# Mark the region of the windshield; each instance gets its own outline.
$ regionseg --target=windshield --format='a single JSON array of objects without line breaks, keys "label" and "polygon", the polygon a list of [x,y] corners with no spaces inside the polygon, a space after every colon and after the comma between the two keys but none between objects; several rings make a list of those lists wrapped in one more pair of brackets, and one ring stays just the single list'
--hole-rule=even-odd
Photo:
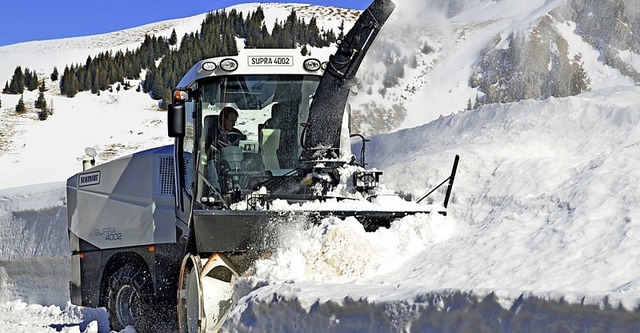
[{"label": "windshield", "polygon": [[198,167],[201,196],[220,197],[227,197],[231,194],[248,193],[267,178],[285,174],[298,166],[298,160],[302,150],[300,143],[304,124],[307,120],[309,107],[320,80],[320,76],[300,75],[241,75],[210,78],[199,83],[200,111],[202,128],[200,140],[201,162]]}]

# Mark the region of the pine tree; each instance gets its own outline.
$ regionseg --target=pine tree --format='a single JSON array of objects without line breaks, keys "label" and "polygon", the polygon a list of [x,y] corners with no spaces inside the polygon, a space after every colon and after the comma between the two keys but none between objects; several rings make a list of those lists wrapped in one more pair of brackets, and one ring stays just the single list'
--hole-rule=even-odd
[{"label": "pine tree", "polygon": [[16,112],[17,113],[22,114],[27,112],[24,102],[22,94],[21,96],[18,103],[15,108]]},{"label": "pine tree", "polygon": [[38,98],[35,103],[36,107],[44,111],[46,109],[47,105],[46,100],[44,96],[44,92],[40,92]]},{"label": "pine tree", "polygon": [[177,44],[177,35],[175,29],[173,29],[170,37],[168,41],[169,45],[173,46]]},{"label": "pine tree", "polygon": [[412,70],[413,69],[417,68],[418,64],[417,57],[415,54],[413,54],[409,61],[409,66]]},{"label": "pine tree", "polygon": [[172,90],[169,88],[164,88],[162,92],[162,100],[160,104],[161,109],[166,109],[167,105],[171,102],[172,96]]},{"label": "pine tree", "polygon": [[68,69],[68,66],[65,70],[63,77],[61,81],[62,88],[60,92],[68,97],[73,97],[77,94],[78,90],[78,79],[76,75],[76,71],[73,67]]},{"label": "pine tree", "polygon": [[38,119],[42,121],[47,120],[49,115],[47,110],[46,109],[38,112]]},{"label": "pine tree", "polygon": [[315,17],[316,16],[312,17],[308,25],[307,29],[308,33],[307,42],[308,42],[310,46],[319,47],[319,46],[323,46],[322,39],[320,35],[320,30],[318,26],[317,25],[317,21]]},{"label": "pine tree", "polygon": [[107,69],[104,69],[104,68],[99,71],[96,72],[96,77],[93,79],[97,80],[98,84],[98,89],[101,90],[105,90],[109,84],[109,79]]},{"label": "pine tree", "polygon": [[344,31],[345,27],[344,26],[344,18],[341,22],[340,26],[338,27],[339,31],[339,35],[338,35],[337,39],[342,40],[343,40],[345,36]]},{"label": "pine tree", "polygon": [[90,89],[91,93],[96,94],[98,93],[100,89],[99,88],[98,81],[97,77],[98,77],[97,73],[101,70],[97,69],[93,76],[89,79],[87,80],[91,82],[90,87]]},{"label": "pine tree", "polygon": [[34,72],[31,73],[28,82],[27,87],[29,91],[33,91],[37,89],[38,89],[39,84],[38,80],[37,75],[34,70]]},{"label": "pine tree", "polygon": [[587,73],[582,65],[581,58],[581,54],[579,54],[574,57],[574,62],[572,65],[572,73],[570,83],[570,95],[577,95],[581,93],[589,90],[590,79],[588,77]]},{"label": "pine tree", "polygon": [[24,92],[25,84],[25,77],[23,73],[22,68],[18,65],[14,71],[14,74],[9,85],[8,89],[8,93],[11,94],[21,94]]},{"label": "pine tree", "polygon": [[46,100],[44,96],[44,92],[41,91],[38,98],[36,102],[36,107],[40,109],[39,113],[38,111],[38,116],[40,120],[45,120],[49,117],[49,112],[47,108],[47,104]]},{"label": "pine tree", "polygon": [[32,77],[30,69],[25,67],[24,74],[24,84],[26,88],[30,88],[31,81]]},{"label": "pine tree", "polygon": [[57,81],[59,77],[59,73],[57,67],[54,66],[53,72],[52,72],[50,77],[52,81]]},{"label": "pine tree", "polygon": [[83,85],[82,83],[83,89],[84,91],[88,90],[92,92],[92,93],[96,93],[98,89],[97,88],[97,84],[95,81],[95,75],[94,70],[90,70],[88,69],[84,71],[83,70],[82,76],[81,74]]},{"label": "pine tree", "polygon": [[285,35],[284,39],[286,43],[285,47],[290,48],[295,48],[298,43],[297,35],[298,37],[298,22],[297,15],[294,9],[292,9],[283,26],[283,30],[285,31]]},{"label": "pine tree", "polygon": [[64,81],[65,83],[64,75],[67,75],[69,70],[67,65],[66,67],[65,65],[65,69],[62,76],[60,78],[59,86],[61,94],[65,95],[65,88]]},{"label": "pine tree", "polygon": [[334,32],[333,29],[329,29],[328,31],[323,34],[324,40],[320,46],[327,46],[331,43],[333,43],[337,40]]}]

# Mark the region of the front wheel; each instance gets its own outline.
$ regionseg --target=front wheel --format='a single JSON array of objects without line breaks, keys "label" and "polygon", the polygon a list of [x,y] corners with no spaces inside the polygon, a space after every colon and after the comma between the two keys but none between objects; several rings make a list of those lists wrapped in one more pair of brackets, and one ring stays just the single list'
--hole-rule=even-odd
[{"label": "front wheel", "polygon": [[208,258],[201,258],[197,255],[187,254],[184,258],[182,263],[179,277],[178,304],[178,320],[180,333],[193,333],[218,332],[223,324],[234,303],[233,287],[239,277],[236,267],[227,256],[221,253],[214,253]]},{"label": "front wheel", "polygon": [[107,307],[111,329],[118,331],[123,329],[127,326],[133,326],[137,332],[144,332],[150,328],[144,320],[150,316],[151,305],[149,301],[152,289],[152,283],[148,272],[144,269],[138,266],[129,264],[122,267],[115,272],[111,277],[109,282]]}]

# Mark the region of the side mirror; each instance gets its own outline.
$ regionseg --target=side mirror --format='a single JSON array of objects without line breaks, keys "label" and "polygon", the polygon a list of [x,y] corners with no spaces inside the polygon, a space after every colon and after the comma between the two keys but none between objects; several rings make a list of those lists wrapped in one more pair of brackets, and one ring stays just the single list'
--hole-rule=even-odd
[{"label": "side mirror", "polygon": [[185,123],[184,104],[174,105],[172,102],[168,107],[168,136],[175,138],[181,138],[185,136]]}]

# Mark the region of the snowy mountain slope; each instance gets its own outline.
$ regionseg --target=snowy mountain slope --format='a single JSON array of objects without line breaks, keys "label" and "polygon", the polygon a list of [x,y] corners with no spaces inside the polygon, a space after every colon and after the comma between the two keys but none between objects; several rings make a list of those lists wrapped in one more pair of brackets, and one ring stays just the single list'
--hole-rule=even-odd
[{"label": "snowy mountain slope", "polygon": [[[238,286],[238,301],[224,329],[228,331],[334,331],[338,332],[407,331],[466,332],[639,332],[640,272],[637,265],[640,212],[638,157],[640,109],[640,89],[618,70],[601,64],[598,51],[575,34],[575,23],[555,21],[573,53],[582,53],[584,66],[592,80],[592,91],[578,96],[487,105],[463,113],[446,102],[465,101],[470,89],[458,71],[472,73],[469,62],[479,59],[463,49],[484,37],[491,41],[502,19],[500,11],[489,10],[506,2],[475,2],[451,7],[453,18],[441,27],[456,27],[455,20],[475,16],[479,21],[465,27],[465,39],[445,38],[431,32],[420,41],[451,52],[432,52],[420,58],[432,67],[404,73],[418,85],[430,81],[438,66],[440,86],[452,84],[450,96],[435,100],[456,113],[441,117],[420,115],[428,105],[425,101],[406,108],[408,115],[416,115],[411,126],[435,118],[424,125],[374,137],[368,145],[367,162],[384,171],[383,182],[390,189],[420,197],[449,175],[453,155],[462,155],[448,216],[421,216],[400,220],[391,229],[365,234],[354,221],[326,220],[322,226],[304,230],[291,228],[272,257],[256,264],[256,276],[243,279]],[[46,121],[36,121],[34,113],[17,117],[11,112],[19,97],[3,95],[2,139],[9,143],[0,152],[0,298],[0,321],[4,330],[14,332],[109,332],[106,311],[68,305],[68,251],[63,180],[79,170],[84,146],[98,147],[99,163],[124,153],[167,143],[163,113],[156,110],[155,102],[132,90],[100,95],[81,94],[72,99],[58,97],[50,90],[57,112]],[[541,14],[535,8],[543,3],[520,3],[525,13]],[[518,25],[538,21],[525,15],[517,20]],[[405,48],[397,47],[399,57],[405,55]],[[36,95],[24,95],[32,103]],[[470,49],[482,49],[482,42]]]},{"label": "snowy mountain slope", "polygon": [[[97,162],[103,162],[141,149],[154,147],[163,143],[167,144],[172,142],[166,135],[164,123],[166,112],[160,112],[157,107],[157,103],[144,94],[132,90],[111,93],[105,92],[98,96],[83,92],[72,99],[53,94],[48,97],[48,105],[54,105],[54,114],[45,121],[38,120],[35,110],[23,115],[15,114],[14,105],[18,103],[19,96],[3,95],[3,106],[0,128],[4,128],[3,132],[13,134],[4,138],[4,144],[0,140],[0,164],[4,166],[3,176],[0,180],[1,188],[59,181],[63,180],[80,170],[85,147],[94,147],[98,153]],[[37,91],[23,94],[25,102],[31,109],[37,97]],[[29,170],[25,176],[24,168]],[[66,175],[61,180],[60,175]]]},{"label": "snowy mountain slope", "polygon": [[[412,127],[435,119],[440,115],[447,115],[487,103],[504,102],[574,95],[585,90],[620,84],[633,85],[639,81],[640,48],[633,36],[640,33],[635,25],[627,24],[640,14],[635,3],[619,0],[604,3],[596,1],[540,1],[523,2],[513,1],[449,1],[435,2],[399,1],[397,12],[384,29],[358,75],[362,82],[360,94],[352,99],[352,106],[358,119],[374,119],[374,123],[364,121],[360,130],[366,133],[382,133],[399,128]],[[584,84],[578,80],[580,71],[584,71]]]},{"label": "snowy mountain slope", "polygon": [[[174,28],[179,39],[185,34],[198,31],[207,14],[205,13],[191,17],[164,21],[106,34],[53,40],[28,42],[0,47],[0,82],[4,83],[11,78],[16,66],[27,67],[37,72],[40,77],[48,77],[56,65],[61,74],[65,66],[85,62],[88,56],[94,57],[101,52],[123,50],[135,50],[143,41],[146,34],[151,35],[169,37]],[[246,14],[253,11],[259,6],[263,7],[265,14],[265,24],[270,30],[277,19],[283,21],[292,10],[296,10],[298,17],[307,20],[315,16],[320,26],[326,29],[333,29],[337,35],[340,23],[344,20],[347,31],[361,12],[357,10],[293,3],[248,3],[228,7],[227,11],[236,10]]]},{"label": "snowy mountain slope", "polygon": [[79,63],[84,64],[88,56],[95,57],[98,53],[128,49],[133,50],[141,44],[146,34],[160,36],[169,37],[172,29],[176,29],[176,33],[180,36],[197,30],[207,14],[202,14],[192,17],[166,21],[120,31],[98,35],[53,40],[37,41],[21,43],[0,47],[0,78],[3,83],[10,79],[16,66],[26,67],[36,71],[39,76],[48,78],[55,65],[62,74],[65,66]]},{"label": "snowy mountain slope", "polygon": [[[552,289],[610,292],[620,291],[619,287],[635,280],[640,272],[630,266],[635,259],[629,257],[637,240],[638,198],[637,180],[640,175],[633,164],[640,139],[640,100],[637,88],[596,91],[576,98],[551,100],[543,102],[523,102],[502,107],[485,107],[478,110],[440,119],[421,128],[399,132],[395,138],[414,145],[404,161],[384,160],[381,165],[389,179],[397,179],[402,174],[415,174],[415,184],[434,184],[433,180],[426,177],[435,166],[440,165],[454,152],[464,156],[455,197],[454,214],[489,237],[508,238],[492,251],[510,253],[509,259],[499,262],[509,272],[532,279],[518,288],[541,290]],[[469,274],[456,275],[443,270],[441,279],[457,286],[487,279],[481,286],[510,288],[511,275],[495,275],[489,270],[468,281]],[[554,278],[564,270],[576,272],[577,285]],[[614,268],[621,268],[612,273],[621,278],[615,283],[600,278],[603,273]],[[426,156],[419,153],[421,141],[425,147],[447,147]],[[373,143],[398,149],[392,145],[393,137],[380,136]],[[471,268],[478,256],[458,257]],[[485,255],[483,242],[467,246],[480,248],[474,253]],[[637,291],[638,286],[634,283],[625,287],[625,292]],[[536,253],[550,251],[545,257],[530,257],[528,253]],[[442,253],[432,252],[425,259],[436,258]],[[537,225],[533,234],[527,232],[532,225]],[[388,183],[400,187],[405,183]],[[450,136],[456,132],[455,141]]]},{"label": "snowy mountain slope", "polygon": [[[621,24],[638,16],[638,9],[633,2],[618,0],[613,3],[584,2],[563,0],[518,2],[495,1],[452,1],[428,2],[406,0],[398,2],[398,6],[366,59],[358,75],[361,89],[351,100],[355,130],[367,134],[382,133],[426,123],[438,117],[478,106],[485,103],[568,96],[584,89],[591,89],[620,84],[623,80],[627,86],[639,82],[640,50],[634,39],[624,44],[638,27]],[[142,41],[146,32],[167,37],[174,27],[180,37],[186,32],[197,31],[204,14],[185,19],[162,22],[111,34],[65,40],[65,49],[72,50],[66,61],[60,59],[62,48],[51,41],[18,44],[0,49],[0,58],[6,59],[0,67],[0,74],[8,79],[17,64],[34,69],[46,77],[52,70],[43,64],[52,62],[62,70],[67,63],[85,62],[88,48],[95,48],[93,55],[108,49],[132,49]],[[266,26],[271,28],[276,20],[283,20],[294,8],[303,19],[316,17],[320,26],[337,31],[343,20],[347,31],[357,17],[358,11],[300,4],[266,4]],[[235,5],[227,9],[247,13],[255,9],[258,3]],[[584,83],[577,88],[572,80],[578,70],[584,72]],[[603,19],[616,27],[603,33]],[[603,18],[593,21],[594,12]],[[616,13],[613,8],[624,8]],[[30,56],[15,56],[26,53]]]},{"label": "snowy mountain slope", "polygon": [[[15,114],[15,107],[21,96],[2,94],[0,112],[0,164],[16,166],[7,170],[4,177],[0,178],[0,188],[57,181],[59,174],[71,175],[77,171],[84,154],[84,147],[92,146],[98,150],[98,163],[139,150],[171,142],[167,136],[163,122],[167,114],[158,110],[157,103],[144,94],[133,91],[103,91],[100,97],[86,92],[69,99],[59,94],[58,82],[51,82],[48,78],[55,65],[62,72],[65,65],[85,61],[87,57],[109,50],[133,49],[141,43],[145,35],[151,33],[168,37],[174,28],[180,38],[184,33],[197,31],[206,14],[183,19],[172,20],[107,34],[50,41],[21,43],[0,48],[0,83],[10,79],[16,66],[35,70],[40,77],[45,77],[48,90],[45,94],[48,105],[54,107],[54,115],[45,121],[39,121],[33,106],[38,96],[38,91],[24,92],[24,101],[29,111],[24,115]],[[276,19],[284,20],[294,8],[300,17],[306,19],[316,16],[325,29],[333,29],[337,34],[338,28],[344,18],[346,30],[350,27],[359,12],[354,10],[299,4],[262,4],[266,17],[265,24],[272,26]],[[254,3],[234,6],[227,9],[241,11],[247,13],[254,10],[259,4]],[[30,165],[31,174],[28,179],[17,177],[22,172],[18,166],[21,162]],[[95,120],[86,122],[88,112],[96,112],[103,116]],[[315,50],[311,51],[325,56],[331,50]],[[124,141],[119,132],[128,133]],[[139,83],[135,80],[129,80],[134,87]],[[130,118],[124,114],[135,114],[135,118]]]}]

